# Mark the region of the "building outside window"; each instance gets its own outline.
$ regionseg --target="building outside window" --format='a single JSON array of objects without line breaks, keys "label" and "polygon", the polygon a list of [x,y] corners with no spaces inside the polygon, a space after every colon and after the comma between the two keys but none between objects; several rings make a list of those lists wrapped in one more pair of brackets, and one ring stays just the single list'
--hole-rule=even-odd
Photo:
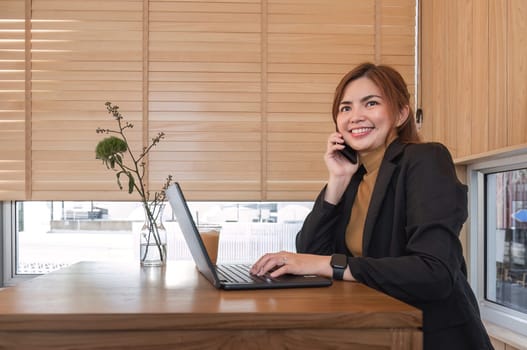
[{"label": "building outside window", "polygon": [[486,174],[487,220],[486,228],[487,252],[486,295],[488,300],[521,313],[527,314],[527,261],[526,257],[527,235],[527,169],[515,170]]},{"label": "building outside window", "polygon": [[[4,285],[11,285],[35,275],[47,273],[80,261],[130,261],[130,263],[139,263],[139,232],[144,222],[144,215],[141,203],[135,202],[64,201],[16,201],[3,204],[4,257],[3,262]],[[295,251],[294,239],[313,203],[309,202],[189,202],[189,207],[198,225],[221,227],[218,263],[250,263],[266,252],[282,250]],[[169,205],[165,205],[163,220],[168,236],[168,260],[189,260],[191,257]]]},{"label": "building outside window", "polygon": [[480,302],[483,319],[516,332],[527,336],[527,257],[526,253],[527,243],[527,154],[516,154],[504,155],[471,164],[468,168],[470,204],[469,260],[471,285],[475,290]]}]

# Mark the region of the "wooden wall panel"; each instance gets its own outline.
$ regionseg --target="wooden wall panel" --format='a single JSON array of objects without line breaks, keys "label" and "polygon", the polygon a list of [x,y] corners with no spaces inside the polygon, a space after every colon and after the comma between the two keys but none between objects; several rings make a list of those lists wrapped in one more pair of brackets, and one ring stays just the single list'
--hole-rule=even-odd
[{"label": "wooden wall panel", "polygon": [[[433,10],[433,2],[429,1],[419,2],[419,13],[418,30],[420,34],[418,43],[419,71],[419,96],[418,107],[427,106],[423,121],[419,130],[421,137],[425,140],[433,140],[433,118],[431,117],[435,108],[433,95],[429,93],[424,93],[424,87],[431,90],[434,72],[429,62],[436,61],[435,65],[440,62],[438,58],[433,50],[435,46],[433,40],[433,35],[434,17],[429,15],[424,19],[424,14],[430,14]],[[426,38],[423,37],[426,33]]]},{"label": "wooden wall panel", "polygon": [[473,64],[474,60],[473,53],[474,34],[473,29],[472,2],[456,1],[452,9],[459,18],[466,18],[469,20],[461,21],[456,21],[451,25],[452,31],[451,37],[456,38],[454,42],[455,47],[458,51],[459,55],[454,56],[450,62],[452,82],[455,89],[455,93],[449,95],[452,102],[448,104],[448,115],[456,115],[456,123],[448,123],[448,129],[447,133],[453,135],[456,141],[456,151],[458,155],[463,154],[470,154],[471,148],[471,142],[457,142],[462,136],[467,139],[471,139],[473,107],[471,103],[463,103],[463,101],[473,101],[470,97],[472,93],[472,84],[474,76],[473,71]]},{"label": "wooden wall panel", "polygon": [[448,140],[447,129],[447,122],[446,118],[442,117],[448,115],[446,99],[448,88],[447,84],[448,72],[449,45],[448,38],[448,29],[450,24],[448,20],[451,14],[447,12],[449,8],[447,1],[424,1],[422,4],[422,24],[423,33],[422,44],[423,58],[421,71],[423,72],[422,89],[422,105],[424,113],[424,121],[422,131],[425,140],[430,141],[444,141],[450,148],[455,147],[455,143]]},{"label": "wooden wall panel", "polygon": [[508,15],[509,17],[508,4],[509,0],[494,0],[489,2],[489,12],[488,16],[489,20],[489,54],[488,52],[489,62],[488,70],[489,72],[489,92],[488,109],[489,113],[488,120],[489,121],[488,148],[481,148],[479,152],[507,147],[508,142],[508,120],[510,115],[509,104],[507,103],[508,89],[508,78],[509,80],[507,65],[508,49]]},{"label": "wooden wall panel", "polygon": [[515,145],[527,142],[527,42],[527,38],[525,34],[527,31],[527,2],[524,0],[510,0],[509,4],[508,37],[508,82],[509,90],[508,104],[511,108],[509,111],[508,128],[509,132],[508,137],[508,141],[509,145]]},{"label": "wooden wall panel", "polygon": [[527,76],[527,55],[525,33],[527,29],[527,2],[520,0],[482,0],[458,1],[429,0],[422,3],[421,29],[422,33],[422,104],[425,120],[422,133],[426,139],[445,143],[455,157],[465,157],[527,142],[527,135],[524,131],[527,127],[527,89],[525,83]]},{"label": "wooden wall panel", "polygon": [[[467,92],[467,99],[472,101],[470,108],[467,112],[471,138],[470,147],[466,149],[466,154],[473,154],[489,148],[489,143],[490,127],[489,118],[490,114],[489,110],[490,92],[489,45],[490,22],[489,7],[491,0],[480,0],[472,3],[472,20],[471,27],[467,27],[467,31],[471,33],[472,38],[471,42],[473,53],[472,52],[473,63],[471,67],[473,78]],[[465,139],[461,133],[458,138]],[[480,92],[473,95],[474,91]]]}]

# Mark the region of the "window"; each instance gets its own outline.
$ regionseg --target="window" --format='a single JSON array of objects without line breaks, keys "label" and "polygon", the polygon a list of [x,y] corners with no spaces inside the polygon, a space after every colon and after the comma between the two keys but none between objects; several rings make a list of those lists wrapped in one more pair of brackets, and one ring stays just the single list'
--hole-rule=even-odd
[{"label": "window", "polygon": [[[11,285],[21,280],[52,271],[79,261],[139,261],[139,233],[144,219],[142,206],[139,202],[70,201],[17,201],[4,204],[4,284]],[[221,226],[220,242],[218,262],[252,262],[265,252],[281,250],[295,251],[294,239],[312,205],[312,202],[190,202],[189,206],[198,225],[210,225]],[[168,260],[189,260],[191,256],[172,214],[171,208],[168,204],[163,211],[163,221],[168,233]]]},{"label": "window", "polygon": [[527,154],[513,154],[506,157],[482,161],[469,166],[470,219],[470,251],[471,283],[480,301],[481,309],[484,319],[527,336],[527,257],[526,253],[527,243]]},{"label": "window", "polygon": [[526,259],[527,231],[527,169],[517,169],[519,170],[504,171],[485,175],[486,207],[486,264],[487,268],[485,293],[488,300],[511,309],[527,314],[527,263]]}]

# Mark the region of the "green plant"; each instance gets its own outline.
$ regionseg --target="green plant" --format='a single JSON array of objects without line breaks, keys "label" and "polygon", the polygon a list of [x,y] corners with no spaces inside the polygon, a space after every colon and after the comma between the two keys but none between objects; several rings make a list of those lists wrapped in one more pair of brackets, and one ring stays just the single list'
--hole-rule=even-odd
[{"label": "green plant", "polygon": [[[161,245],[161,239],[156,222],[161,213],[166,199],[166,190],[172,181],[172,175],[168,176],[161,190],[154,192],[152,200],[145,180],[146,170],[146,158],[148,154],[166,135],[162,132],[158,133],[155,137],[151,139],[151,143],[142,149],[141,153],[135,156],[129,145],[126,133],[127,130],[133,128],[133,124],[125,120],[123,116],[119,111],[119,106],[114,105],[110,102],[106,102],[105,105],[109,114],[111,114],[116,121],[118,126],[116,130],[111,129],[97,128],[95,133],[102,134],[111,134],[112,136],[107,137],[97,143],[96,150],[96,159],[100,159],[107,168],[116,172],[117,183],[120,189],[123,189],[122,177],[126,178],[128,185],[128,193],[132,194],[135,191],[139,194],[145,214],[145,221],[148,225],[148,243],[153,238],[159,251],[160,258],[163,262],[166,258]],[[148,249],[141,257],[142,262],[148,253]]]}]

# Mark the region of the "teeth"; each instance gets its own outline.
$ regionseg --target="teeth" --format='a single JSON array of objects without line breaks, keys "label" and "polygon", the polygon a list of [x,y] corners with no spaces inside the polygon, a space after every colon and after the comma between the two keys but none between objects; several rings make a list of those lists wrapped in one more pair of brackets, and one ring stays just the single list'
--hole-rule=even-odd
[{"label": "teeth", "polygon": [[350,132],[353,134],[356,134],[363,133],[367,132],[373,128],[360,128],[358,129],[354,129]]}]

